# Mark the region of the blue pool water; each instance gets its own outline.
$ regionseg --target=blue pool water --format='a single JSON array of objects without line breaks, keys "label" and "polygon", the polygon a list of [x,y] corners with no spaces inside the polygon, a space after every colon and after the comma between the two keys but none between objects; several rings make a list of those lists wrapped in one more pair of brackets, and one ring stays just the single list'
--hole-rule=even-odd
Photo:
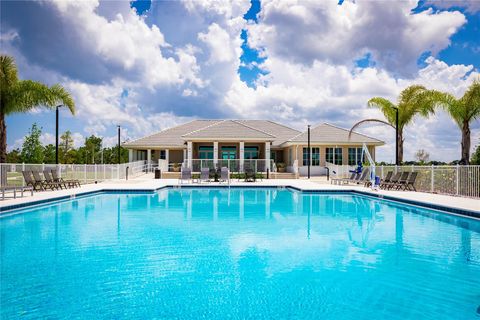
[{"label": "blue pool water", "polygon": [[98,194],[33,209],[0,219],[1,253],[1,319],[61,318],[66,319],[329,319],[480,319],[480,222],[352,194],[311,194],[282,189],[163,189],[153,194]]}]

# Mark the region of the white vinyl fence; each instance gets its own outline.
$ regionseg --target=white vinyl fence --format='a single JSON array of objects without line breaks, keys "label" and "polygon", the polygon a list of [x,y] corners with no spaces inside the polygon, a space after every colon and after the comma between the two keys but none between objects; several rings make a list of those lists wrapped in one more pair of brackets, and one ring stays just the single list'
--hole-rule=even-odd
[{"label": "white vinyl fence", "polygon": [[60,177],[67,179],[77,179],[83,184],[98,182],[108,180],[121,179],[132,178],[136,177],[146,172],[148,168],[144,160],[129,163],[117,164],[44,164],[5,163],[0,165],[0,177],[1,185],[12,185],[20,186],[25,184],[22,173],[22,171],[37,171],[41,172],[43,178],[43,170],[56,170]]},{"label": "white vinyl fence", "polygon": [[[401,172],[419,172],[415,184],[416,189],[419,191],[434,193],[454,195],[477,198],[480,198],[480,165],[466,165],[424,166],[393,166],[376,166],[376,175],[383,179],[390,170],[394,173]],[[349,175],[349,171],[357,168],[353,166],[327,164],[330,170],[330,175],[334,171],[340,176],[345,177]]]}]

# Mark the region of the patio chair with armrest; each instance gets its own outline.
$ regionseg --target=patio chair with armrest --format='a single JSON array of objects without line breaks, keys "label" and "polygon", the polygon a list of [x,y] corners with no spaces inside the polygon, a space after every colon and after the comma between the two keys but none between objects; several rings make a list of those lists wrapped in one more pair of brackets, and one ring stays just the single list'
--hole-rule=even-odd
[{"label": "patio chair with armrest", "polygon": [[64,182],[58,182],[54,181],[53,177],[51,175],[51,171],[46,169],[43,172],[45,179],[46,182],[49,183],[57,183],[60,189],[68,188]]},{"label": "patio chair with armrest", "polygon": [[61,177],[59,177],[57,172],[55,169],[51,169],[51,174],[53,178],[54,181],[57,182],[67,184],[68,187],[76,187],[76,186],[80,187],[81,185],[79,180],[77,179],[65,179]]},{"label": "patio chair with armrest", "polygon": [[46,190],[48,188],[52,190],[58,189],[60,188],[60,184],[56,182],[48,182],[40,177],[40,172],[32,170],[33,177],[35,182],[38,183],[42,186],[42,190]]}]

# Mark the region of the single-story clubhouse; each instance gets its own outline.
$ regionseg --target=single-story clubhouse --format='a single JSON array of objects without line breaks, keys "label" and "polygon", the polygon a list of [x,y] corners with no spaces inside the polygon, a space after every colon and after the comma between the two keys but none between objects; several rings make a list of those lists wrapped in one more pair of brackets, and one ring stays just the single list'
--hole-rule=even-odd
[{"label": "single-story clubhouse", "polygon": [[[167,165],[169,171],[178,171],[181,165],[191,168],[195,171],[200,171],[200,167],[209,166],[228,166],[232,172],[241,171],[247,166],[254,166],[256,171],[264,171],[269,170],[295,172],[305,176],[307,170],[308,160],[308,138],[307,131],[302,132],[279,123],[267,120],[194,120],[187,123],[163,130],[159,132],[124,144],[129,151],[129,161],[145,160],[149,163],[157,164],[162,163]],[[372,157],[375,158],[375,147],[383,145],[383,141],[355,132],[349,137],[349,130],[326,123],[311,127],[310,131],[311,159],[311,173],[315,175],[324,174],[326,163],[349,165],[354,165],[360,161],[363,143],[366,144]]]}]

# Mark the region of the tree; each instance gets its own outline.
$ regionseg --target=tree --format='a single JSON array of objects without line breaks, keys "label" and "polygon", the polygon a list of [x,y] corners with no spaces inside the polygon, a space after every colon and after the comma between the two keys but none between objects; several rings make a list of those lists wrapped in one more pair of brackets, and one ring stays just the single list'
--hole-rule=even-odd
[{"label": "tree", "polygon": [[386,120],[376,119],[365,119],[354,124],[350,130],[350,134],[357,127],[368,122],[376,122],[386,124],[394,128],[396,125],[396,109],[398,109],[398,135],[396,138],[398,142],[398,158],[400,163],[402,163],[403,159],[404,128],[413,120],[416,115],[426,116],[429,114],[434,112],[435,105],[434,92],[427,90],[424,86],[418,85],[413,85],[406,88],[400,93],[397,104],[395,104],[387,99],[380,97],[371,98],[367,103],[368,107],[380,109]]},{"label": "tree", "polygon": [[38,127],[36,123],[34,123],[31,128],[28,135],[24,138],[22,149],[21,156],[24,162],[29,163],[44,163],[44,149],[41,143],[40,138],[42,132],[41,128]]},{"label": "tree", "polygon": [[56,150],[54,145],[53,144],[49,144],[44,147],[44,163],[53,164],[55,164],[56,160]]},{"label": "tree", "polygon": [[475,150],[471,157],[470,164],[475,165],[480,165],[480,141],[478,145],[477,145]]},{"label": "tree", "polygon": [[69,92],[58,84],[49,87],[39,82],[28,80],[18,80],[18,74],[17,67],[12,57],[5,55],[1,55],[0,58],[0,163],[6,162],[6,147],[7,149],[6,138],[7,132],[5,118],[9,114],[21,112],[26,112],[38,106],[54,107],[60,104],[67,106],[73,114],[75,111],[75,104]]},{"label": "tree", "polygon": [[436,99],[439,104],[445,108],[460,129],[462,134],[461,145],[461,157],[460,164],[469,164],[471,143],[471,138],[470,123],[476,119],[480,118],[480,79],[476,79],[470,86],[461,98],[457,99],[452,95],[448,93],[442,93],[436,92]]},{"label": "tree", "polygon": [[424,164],[429,161],[429,153],[424,150],[425,149],[420,149],[415,153],[415,157],[420,164]]},{"label": "tree", "polygon": [[8,153],[7,152],[6,162],[9,163],[21,163],[22,161],[21,153],[20,149],[16,148],[18,149],[14,149]]},{"label": "tree", "polygon": [[73,150],[74,146],[74,142],[72,136],[71,131],[67,130],[67,131],[63,133],[60,137],[59,146],[59,159],[61,163],[72,163],[73,160],[71,151]]},{"label": "tree", "polygon": [[91,136],[85,139],[85,150],[88,154],[87,163],[91,160],[91,164],[101,162],[100,156],[101,158],[100,152],[102,149],[102,138],[91,135]]}]

